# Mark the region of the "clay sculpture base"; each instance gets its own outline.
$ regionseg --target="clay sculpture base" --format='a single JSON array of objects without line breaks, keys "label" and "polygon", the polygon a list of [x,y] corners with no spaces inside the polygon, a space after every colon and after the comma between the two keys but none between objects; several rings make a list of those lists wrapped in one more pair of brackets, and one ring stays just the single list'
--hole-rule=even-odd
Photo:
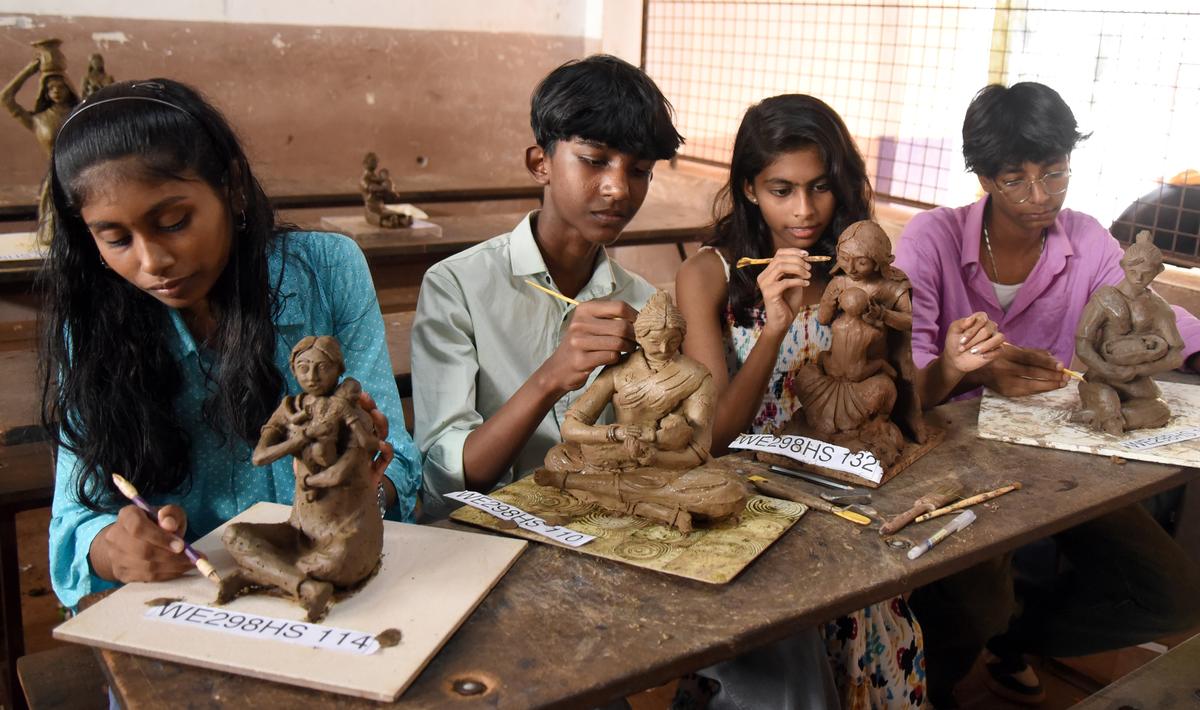
[{"label": "clay sculpture base", "polygon": [[980,407],[978,430],[980,438],[1129,459],[1192,467],[1200,460],[1200,438],[1142,450],[1131,450],[1120,446],[1121,442],[1164,434],[1183,429],[1200,428],[1200,386],[1158,381],[1164,399],[1173,414],[1164,427],[1126,431],[1120,437],[1097,431],[1085,424],[1072,422],[1070,418],[1079,405],[1074,387],[1018,398],[1007,398],[990,391],[985,392]]},{"label": "clay sculpture base", "polygon": [[[323,625],[378,635],[392,628],[402,633],[399,644],[368,656],[278,642],[267,638],[248,638],[144,618],[151,600],[174,600],[213,607],[214,585],[195,571],[166,583],[129,583],[53,630],[56,639],[146,656],[268,680],[381,701],[392,701],[404,691],[515,561],[527,544],[522,540],[385,521],[384,550],[380,571],[363,590],[333,606]],[[305,611],[288,599],[265,594],[240,597],[221,608],[235,614],[252,614],[303,622]],[[194,548],[207,555],[221,576],[232,573],[236,565],[221,543],[224,525],[198,540]],[[232,522],[278,522],[288,520],[289,506],[261,502],[234,518]]]},{"label": "clay sculpture base", "polygon": [[343,217],[339,216],[323,217],[321,221],[322,228],[346,235],[360,242],[389,238],[408,239],[439,239],[442,235],[442,228],[438,225],[425,220],[415,219],[410,227],[400,228],[384,228],[372,225],[361,215]]},{"label": "clay sculpture base", "polygon": [[945,437],[945,431],[940,428],[927,424],[927,440],[920,444],[906,440],[905,445],[900,451],[899,456],[892,465],[884,469],[880,481],[876,483],[853,474],[813,464],[804,463],[789,457],[763,452],[756,452],[755,457],[759,461],[792,469],[810,472],[835,480],[841,481],[861,487],[876,489],[903,471],[943,441]]},{"label": "clay sculpture base", "polygon": [[[567,527],[597,537],[593,541],[572,550],[638,567],[712,584],[723,584],[732,580],[771,544],[785,533],[808,510],[804,505],[762,496],[750,496],[739,520],[729,519],[707,526],[698,526],[687,535],[669,526],[633,516],[609,512],[595,504],[582,502],[567,492],[539,485],[529,476],[489,495],[542,518],[551,518]],[[566,547],[548,538],[513,526],[505,527],[502,520],[472,507],[461,507],[451,514],[451,519],[535,541]],[[723,457],[710,463],[733,471],[738,459]]]}]

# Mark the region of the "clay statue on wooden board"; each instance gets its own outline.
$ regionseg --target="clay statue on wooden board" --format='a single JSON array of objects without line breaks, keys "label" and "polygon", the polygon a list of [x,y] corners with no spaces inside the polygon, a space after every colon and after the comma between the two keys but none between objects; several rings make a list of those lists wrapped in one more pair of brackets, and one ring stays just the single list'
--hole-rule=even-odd
[{"label": "clay statue on wooden board", "polygon": [[835,272],[845,272],[832,278],[821,299],[817,317],[820,323],[831,326],[831,347],[814,362],[806,364],[795,373],[791,387],[804,406],[796,412],[784,433],[805,435],[842,446],[853,451],[870,450],[885,469],[898,461],[908,438],[921,445],[929,436],[915,388],[915,370],[911,355],[912,306],[909,281],[903,272],[891,266],[893,256],[887,235],[875,222],[861,221],[851,225],[839,236]]},{"label": "clay statue on wooden board", "polygon": [[[748,491],[738,477],[724,471],[702,466],[709,461],[715,396],[710,373],[703,365],[679,352],[687,324],[668,293],[659,291],[649,300],[635,321],[634,329],[639,348],[621,362],[606,368],[568,410],[561,430],[564,442],[551,449],[534,478],[538,484],[567,490],[581,500],[595,503],[607,509],[667,523],[686,533],[691,531],[694,518],[717,520],[736,515],[745,507]],[[597,426],[596,420],[611,402],[616,423]]]},{"label": "clay statue on wooden board", "polygon": [[291,352],[291,367],[304,393],[286,397],[264,426],[252,458],[256,466],[263,466],[289,455],[297,457],[294,501],[289,521],[278,523],[234,523],[223,534],[223,543],[240,567],[223,578],[217,602],[226,602],[251,588],[276,588],[295,598],[306,610],[310,622],[322,618],[335,590],[356,587],[378,568],[383,542],[383,529],[370,462],[380,447],[371,419],[358,403],[361,385],[351,377],[337,383],[345,368],[340,346],[333,337],[311,335],[300,340]]},{"label": "clay statue on wooden board", "polygon": [[1088,366],[1083,380],[1078,386],[1082,409],[1073,414],[1072,420],[1115,436],[1132,429],[1163,427],[1172,415],[1151,375],[1182,366],[1184,343],[1178,330],[1174,312],[1164,299],[1149,289],[1151,282],[1164,270],[1162,253],[1153,243],[1149,231],[1138,234],[1120,262],[1126,277],[1116,286],[1102,286],[1093,293],[1082,314],[1076,330],[1076,355]]},{"label": "clay statue on wooden board", "polygon": [[366,221],[373,226],[391,229],[412,227],[413,215],[390,210],[386,207],[386,200],[394,194],[394,186],[386,169],[380,169],[378,158],[374,152],[368,152],[363,159],[363,174],[360,180],[360,190],[364,199]]}]

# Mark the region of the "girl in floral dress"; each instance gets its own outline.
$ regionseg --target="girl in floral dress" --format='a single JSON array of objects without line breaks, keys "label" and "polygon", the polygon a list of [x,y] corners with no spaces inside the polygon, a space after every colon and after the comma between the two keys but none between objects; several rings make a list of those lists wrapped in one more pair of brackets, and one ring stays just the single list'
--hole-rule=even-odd
[{"label": "girl in floral dress", "polygon": [[[850,224],[871,217],[872,194],[862,158],[839,115],[820,100],[804,95],[778,95],[748,109],[735,140],[728,183],[719,197],[715,238],[681,267],[676,282],[677,301],[689,324],[683,352],[710,367],[719,395],[713,438],[713,454],[720,454],[740,432],[770,433],[785,425],[800,405],[789,386],[794,372],[830,346],[830,330],[817,322],[817,308],[833,262],[807,262],[806,255],[834,256],[837,236]],[[925,672],[920,628],[900,596],[826,623],[816,630],[822,638],[840,705],[845,708],[906,708],[922,706],[925,699]],[[764,267],[732,268],[741,257],[773,259]],[[796,668],[796,674],[817,673],[824,669]],[[773,678],[766,685],[785,684],[790,680]],[[720,681],[720,673],[701,672]]]}]

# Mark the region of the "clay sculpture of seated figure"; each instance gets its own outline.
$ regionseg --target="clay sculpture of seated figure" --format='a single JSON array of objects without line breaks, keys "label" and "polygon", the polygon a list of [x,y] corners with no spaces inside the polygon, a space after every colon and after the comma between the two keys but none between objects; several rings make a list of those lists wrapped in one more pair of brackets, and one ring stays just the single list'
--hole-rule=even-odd
[{"label": "clay sculpture of seated figure", "polygon": [[835,273],[822,296],[816,320],[832,327],[831,350],[796,372],[791,385],[802,405],[782,432],[816,437],[855,451],[870,450],[885,468],[897,462],[907,438],[919,444],[925,443],[928,433],[915,387],[915,370],[911,354],[912,307],[911,285],[904,273],[891,265],[893,258],[890,241],[880,226],[872,221],[859,221],[846,228],[838,238]]},{"label": "clay sculpture of seated figure", "polygon": [[224,603],[250,588],[276,588],[292,596],[305,608],[310,622],[322,618],[335,590],[354,587],[370,576],[378,566],[382,549],[383,530],[370,463],[380,446],[370,416],[358,406],[359,383],[351,378],[337,385],[345,366],[339,344],[330,336],[302,338],[291,352],[291,368],[304,393],[286,397],[264,426],[252,460],[259,467],[289,455],[296,457],[296,482],[291,517],[286,523],[232,523],[223,535],[223,543],[238,564],[238,570],[223,577],[217,601]]},{"label": "clay sculpture of seated figure", "polygon": [[394,194],[394,186],[387,169],[378,169],[378,157],[372,152],[368,152],[363,159],[363,174],[360,180],[360,191],[364,199],[366,221],[371,225],[389,229],[410,227],[413,222],[413,216],[388,210],[385,201]]},{"label": "clay sculpture of seated figure", "polygon": [[870,299],[862,289],[851,287],[842,291],[838,301],[840,312],[831,325],[831,348],[820,355],[817,362],[804,365],[795,375],[792,386],[804,406],[800,411],[811,430],[822,437],[852,450],[870,449],[883,466],[887,466],[895,461],[905,443],[899,429],[889,418],[896,402],[897,390],[895,382],[898,372],[887,360],[887,338],[877,309],[869,314]]},{"label": "clay sculpture of seated figure", "polygon": [[1149,232],[1140,232],[1120,262],[1126,277],[1116,286],[1102,286],[1093,293],[1081,316],[1076,332],[1076,353],[1088,369],[1078,388],[1082,407],[1071,419],[1112,435],[1120,435],[1127,430],[1165,426],[1170,417],[1170,411],[1150,375],[1181,367],[1183,360],[1183,341],[1177,328],[1174,313],[1166,301],[1149,289],[1149,285],[1164,268],[1160,250],[1152,243]]},{"label": "clay sculpture of seated figure", "polygon": [[[634,330],[640,349],[628,355],[622,362],[606,368],[567,411],[562,429],[564,442],[552,448],[534,478],[537,483],[566,490],[581,500],[612,510],[664,522],[684,532],[691,531],[694,518],[716,520],[739,514],[746,504],[747,489],[735,475],[708,466],[715,390],[706,367],[679,352],[686,326],[684,318],[667,293],[660,291],[651,298],[635,321]],[[597,426],[596,421],[611,402],[616,423]]]}]

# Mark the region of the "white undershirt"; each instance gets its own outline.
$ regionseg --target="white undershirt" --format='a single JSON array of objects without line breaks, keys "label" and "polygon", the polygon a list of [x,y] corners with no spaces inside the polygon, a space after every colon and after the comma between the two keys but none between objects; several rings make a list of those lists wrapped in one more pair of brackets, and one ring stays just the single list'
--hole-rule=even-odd
[{"label": "white undershirt", "polygon": [[998,301],[1004,311],[1007,311],[1015,298],[1017,293],[1022,286],[1023,282],[1015,284],[1002,284],[991,281],[993,287]]}]

